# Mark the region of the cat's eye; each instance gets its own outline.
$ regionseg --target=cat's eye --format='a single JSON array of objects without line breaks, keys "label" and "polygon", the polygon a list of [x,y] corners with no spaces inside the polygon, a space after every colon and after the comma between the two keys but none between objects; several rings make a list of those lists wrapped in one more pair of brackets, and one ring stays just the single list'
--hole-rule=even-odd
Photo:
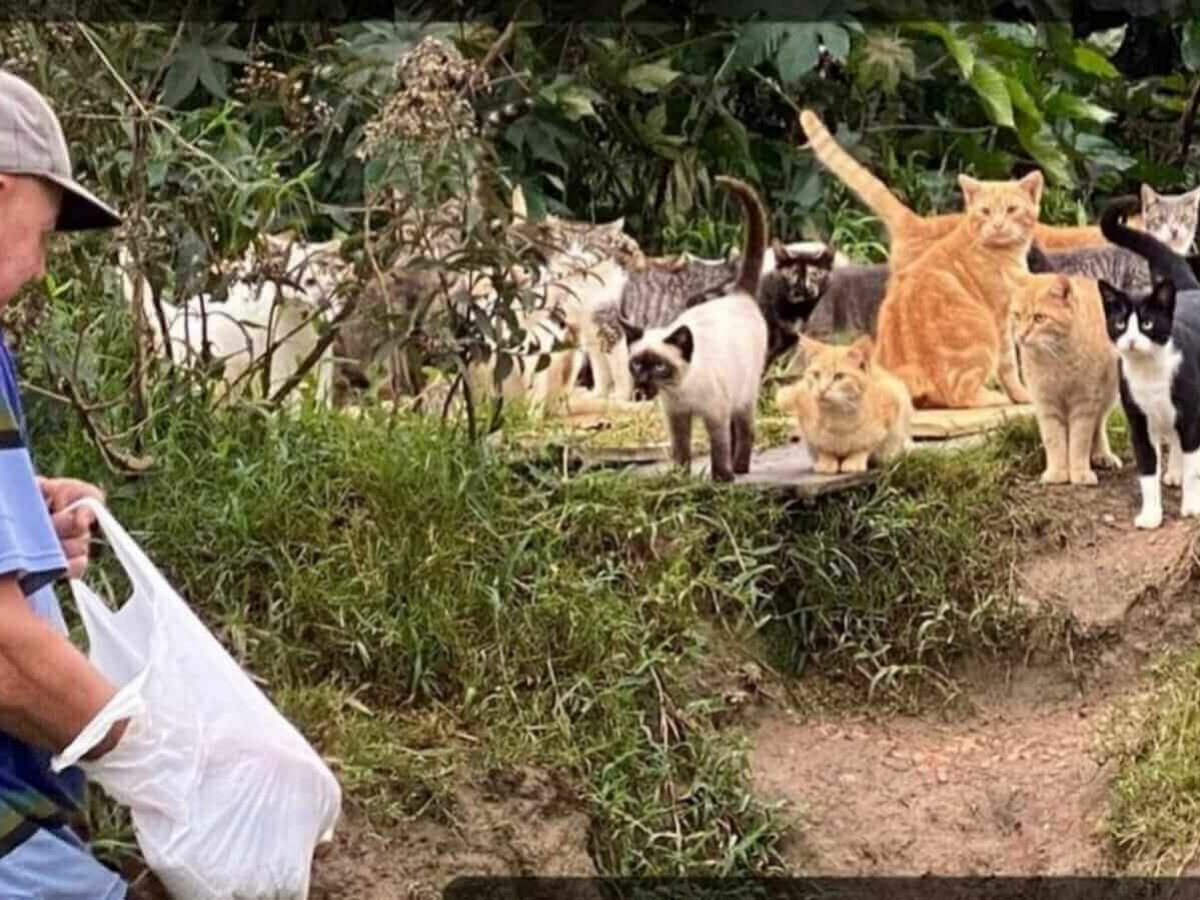
[{"label": "cat's eye", "polygon": [[991,216],[991,208],[986,206],[981,209],[981,213],[985,216]]},{"label": "cat's eye", "polygon": [[1033,316],[1033,322],[1036,324],[1040,324],[1046,321],[1046,315],[1039,313]]},{"label": "cat's eye", "polygon": [[1153,330],[1153,323],[1150,321],[1141,322],[1141,331],[1148,333]]},{"label": "cat's eye", "polygon": [[1014,214],[1017,210],[1017,207],[1014,205],[1010,205],[1006,207],[1006,213],[1010,215]]}]

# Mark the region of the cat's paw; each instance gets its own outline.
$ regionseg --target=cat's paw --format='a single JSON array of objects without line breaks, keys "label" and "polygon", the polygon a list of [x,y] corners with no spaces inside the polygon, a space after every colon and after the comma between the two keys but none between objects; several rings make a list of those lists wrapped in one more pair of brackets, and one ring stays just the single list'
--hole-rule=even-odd
[{"label": "cat's paw", "polygon": [[1073,473],[1070,480],[1072,484],[1086,486],[1095,486],[1099,484],[1099,479],[1094,471],[1089,469],[1078,473]]},{"label": "cat's paw", "polygon": [[1107,454],[1098,454],[1092,457],[1091,462],[1094,467],[1111,470],[1120,470],[1124,464],[1119,457],[1112,453]]},{"label": "cat's paw", "polygon": [[1135,519],[1134,522],[1135,526],[1140,529],[1156,529],[1161,525],[1162,519],[1162,512],[1161,508],[1143,509]]},{"label": "cat's paw", "polygon": [[712,472],[712,479],[714,482],[727,483],[734,482],[735,478],[733,471],[718,469],[714,469]]},{"label": "cat's paw", "polygon": [[839,463],[836,458],[828,457],[817,459],[814,465],[814,471],[819,474],[837,474],[839,470]]},{"label": "cat's paw", "polygon": [[855,473],[866,472],[868,469],[868,457],[862,456],[857,458],[853,457],[849,457],[841,461],[840,471],[844,473]]},{"label": "cat's paw", "polygon": [[1182,474],[1180,471],[1170,470],[1165,473],[1163,478],[1163,482],[1166,486],[1173,487],[1179,487],[1182,483]]},{"label": "cat's paw", "polygon": [[1186,518],[1200,516],[1200,497],[1194,495],[1189,497],[1185,497],[1181,505],[1180,516]]},{"label": "cat's paw", "polygon": [[1032,397],[1028,390],[1023,387],[1020,387],[1008,392],[1008,397],[1013,404],[1028,404],[1032,403]]},{"label": "cat's paw", "polygon": [[1042,484],[1065,484],[1070,482],[1070,477],[1067,471],[1055,469],[1046,469],[1043,473],[1040,479]]}]

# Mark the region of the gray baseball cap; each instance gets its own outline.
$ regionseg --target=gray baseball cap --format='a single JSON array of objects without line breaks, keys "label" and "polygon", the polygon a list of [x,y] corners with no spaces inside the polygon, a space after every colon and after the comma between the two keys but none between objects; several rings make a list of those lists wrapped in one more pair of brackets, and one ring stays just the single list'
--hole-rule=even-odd
[{"label": "gray baseball cap", "polygon": [[59,185],[63,190],[61,207],[56,226],[57,231],[77,231],[110,228],[122,223],[118,214],[73,180],[68,148],[59,120],[43,96],[25,80],[0,69],[0,173],[19,174],[38,176]]}]

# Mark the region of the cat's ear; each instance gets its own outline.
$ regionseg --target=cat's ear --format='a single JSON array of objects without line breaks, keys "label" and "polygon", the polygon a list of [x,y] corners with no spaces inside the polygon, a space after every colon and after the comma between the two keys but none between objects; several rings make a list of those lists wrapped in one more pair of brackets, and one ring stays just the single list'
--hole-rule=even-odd
[{"label": "cat's ear", "polygon": [[1142,183],[1140,187],[1140,192],[1141,210],[1144,213],[1160,199],[1160,195],[1156,192],[1152,186],[1146,183]]},{"label": "cat's ear", "polygon": [[791,260],[791,256],[785,245],[777,237],[773,237],[770,243],[771,250],[774,257],[777,267]]},{"label": "cat's ear", "polygon": [[965,207],[970,207],[973,203],[983,185],[980,181],[964,174],[959,174],[958,180],[963,196]]},{"label": "cat's ear", "polygon": [[865,372],[869,367],[873,353],[874,347],[872,339],[869,335],[863,335],[852,343],[847,353],[847,360]]},{"label": "cat's ear", "polygon": [[1200,186],[1185,193],[1183,197],[1194,206],[1200,207]]},{"label": "cat's ear", "polygon": [[1174,285],[1171,281],[1164,279],[1160,279],[1155,282],[1150,298],[1150,302],[1164,310],[1173,312],[1176,298],[1176,290]]},{"label": "cat's ear", "polygon": [[1054,300],[1064,303],[1069,303],[1072,298],[1072,288],[1070,280],[1068,276],[1059,273],[1056,278],[1052,289],[1050,295]]},{"label": "cat's ear", "polygon": [[622,216],[610,222],[597,226],[598,230],[609,235],[619,235],[624,231],[625,223],[625,218]]},{"label": "cat's ear", "polygon": [[627,344],[631,347],[644,336],[644,329],[630,322],[623,317],[619,317],[619,322],[626,339]]},{"label": "cat's ear", "polygon": [[1098,280],[1098,289],[1105,306],[1121,304],[1127,302],[1127,298],[1125,294],[1115,287],[1103,279]]},{"label": "cat's ear", "polygon": [[694,339],[690,328],[686,325],[681,325],[665,338],[664,342],[676,348],[685,362],[690,363],[694,353]]},{"label": "cat's ear", "polygon": [[1040,206],[1040,202],[1045,183],[1043,173],[1039,170],[1035,169],[1018,181],[1018,185],[1027,193],[1033,203]]}]

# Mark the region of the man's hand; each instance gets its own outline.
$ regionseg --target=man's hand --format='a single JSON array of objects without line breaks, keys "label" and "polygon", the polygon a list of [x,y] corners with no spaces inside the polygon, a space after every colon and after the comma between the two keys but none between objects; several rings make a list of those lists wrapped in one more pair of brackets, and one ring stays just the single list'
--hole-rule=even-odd
[{"label": "man's hand", "polygon": [[106,495],[99,487],[77,479],[37,477],[38,483],[49,508],[54,526],[68,564],[68,577],[75,580],[83,576],[89,561],[89,545],[94,516],[90,510],[80,508],[69,512],[62,511],[78,500],[89,496],[104,503]]}]

